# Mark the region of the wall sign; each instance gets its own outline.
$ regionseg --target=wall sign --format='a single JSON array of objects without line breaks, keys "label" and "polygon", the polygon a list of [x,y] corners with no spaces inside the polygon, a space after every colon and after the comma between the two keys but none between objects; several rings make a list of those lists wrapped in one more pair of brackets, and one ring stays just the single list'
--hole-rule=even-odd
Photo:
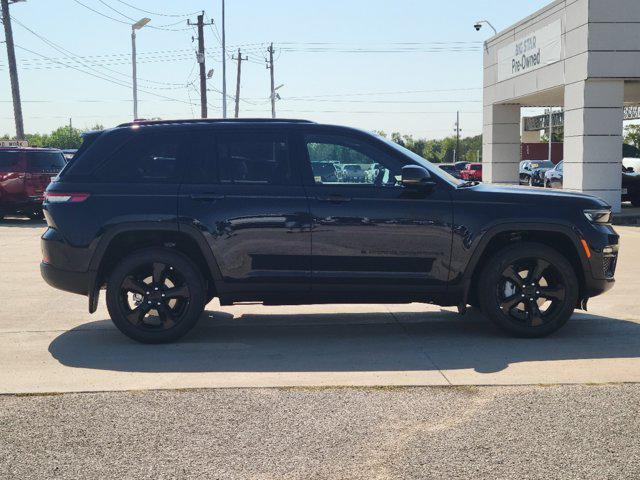
[{"label": "wall sign", "polygon": [[562,56],[562,38],[561,19],[531,33],[527,36],[502,48],[498,52],[498,81],[503,81],[524,74],[560,61]]}]

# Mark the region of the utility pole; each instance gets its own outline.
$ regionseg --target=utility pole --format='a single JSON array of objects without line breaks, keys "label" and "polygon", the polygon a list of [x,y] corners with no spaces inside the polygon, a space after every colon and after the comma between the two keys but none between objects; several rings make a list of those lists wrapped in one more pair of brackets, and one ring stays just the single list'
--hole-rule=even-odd
[{"label": "utility pole", "polygon": [[243,59],[240,48],[238,49],[237,58],[235,55],[231,58],[237,60],[237,79],[236,86],[235,109],[235,118],[239,118],[239,104],[240,98],[241,76],[241,62],[249,59],[246,55]]},{"label": "utility pole", "polygon": [[196,24],[192,24],[189,20],[187,25],[197,25],[198,31],[198,45],[197,60],[199,64],[200,78],[201,113],[201,118],[207,118],[208,114],[207,107],[207,88],[206,84],[207,76],[206,71],[204,37],[204,11],[202,14],[198,15]]},{"label": "utility pole", "polygon": [[462,131],[460,128],[460,122],[459,111],[457,111],[456,114],[456,120],[455,127],[454,131],[456,132],[456,146],[454,158],[454,162],[457,161],[457,158],[459,154],[460,142],[460,132]]},{"label": "utility pole", "polygon": [[222,30],[221,34],[222,50],[222,77],[223,82],[222,87],[222,92],[223,118],[227,118],[227,98],[226,75],[226,52],[225,11],[225,0],[222,0]]},{"label": "utility pole", "polygon": [[267,50],[269,54],[269,59],[266,68],[270,70],[270,78],[271,94],[270,96],[271,100],[272,114],[272,118],[276,118],[276,114],[275,107],[276,96],[274,78],[274,66],[273,55],[274,51],[273,47],[273,43],[271,43]]},{"label": "utility pole", "polygon": [[24,140],[24,126],[19,87],[19,83],[16,62],[15,50],[10,16],[9,11],[9,0],[0,0],[5,34],[9,67],[10,81],[12,93],[16,134],[16,140]]}]

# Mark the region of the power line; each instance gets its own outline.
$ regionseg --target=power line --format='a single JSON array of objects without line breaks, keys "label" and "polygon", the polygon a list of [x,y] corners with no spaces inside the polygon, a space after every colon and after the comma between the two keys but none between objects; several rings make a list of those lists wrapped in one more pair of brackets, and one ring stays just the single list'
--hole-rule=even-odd
[{"label": "power line", "polygon": [[189,17],[198,13],[199,11],[183,14],[169,14],[149,11],[140,8],[123,1],[124,0],[115,0],[120,3],[125,5],[131,8],[151,15],[167,17],[172,17],[176,18],[181,17]]},{"label": "power line", "polygon": [[[190,28],[176,29],[166,28],[180,23],[184,23],[184,21],[180,21],[169,24],[157,26],[153,25],[147,25],[148,29],[149,28],[160,30],[179,31],[187,30]],[[109,9],[134,23],[138,20],[128,16],[113,7],[107,3],[103,0],[97,0],[102,4]]]},{"label": "power line", "polygon": [[[60,53],[66,54],[68,59],[74,61],[84,67],[102,74],[92,66],[85,63],[77,59],[82,57],[39,34],[31,29],[14,17],[12,15],[12,20],[26,30]],[[163,85],[173,85],[170,87],[153,87],[149,86],[145,88],[156,89],[176,89],[177,84],[171,84],[167,82],[161,82],[145,79],[139,79],[146,82]],[[98,66],[100,68],[128,78],[128,74],[123,73],[105,66]],[[180,84],[180,88],[184,88],[184,84]],[[67,56],[71,54],[71,57]],[[103,74],[107,76],[109,75]]]},{"label": "power line", "polygon": [[[81,69],[72,65],[67,65],[67,67],[80,72],[111,83],[128,88],[133,86],[129,83],[100,74],[95,74]],[[191,104],[189,102],[153,92],[150,92],[146,90],[140,89],[141,92],[161,98],[168,100],[186,104]],[[49,58],[44,55],[29,49],[16,44],[16,47],[35,55],[40,56],[44,58]]]},{"label": "power line", "polygon": [[[77,4],[101,16],[113,21],[130,26],[131,24],[130,22],[118,19],[97,10],[83,3],[78,0],[72,0]],[[180,31],[189,30],[189,28],[179,29],[171,29],[159,27],[156,27],[149,25],[146,26],[149,28],[160,30],[171,31]],[[123,14],[120,14],[127,18],[131,18]],[[113,10],[117,12],[113,7],[108,7]]]}]

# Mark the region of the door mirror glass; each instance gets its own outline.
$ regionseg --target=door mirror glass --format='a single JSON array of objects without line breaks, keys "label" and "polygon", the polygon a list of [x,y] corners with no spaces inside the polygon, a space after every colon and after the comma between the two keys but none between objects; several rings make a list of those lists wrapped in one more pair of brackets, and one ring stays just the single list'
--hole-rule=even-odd
[{"label": "door mirror glass", "polygon": [[428,170],[422,167],[415,165],[410,165],[402,167],[402,185],[406,187],[417,188],[433,188],[436,184]]}]

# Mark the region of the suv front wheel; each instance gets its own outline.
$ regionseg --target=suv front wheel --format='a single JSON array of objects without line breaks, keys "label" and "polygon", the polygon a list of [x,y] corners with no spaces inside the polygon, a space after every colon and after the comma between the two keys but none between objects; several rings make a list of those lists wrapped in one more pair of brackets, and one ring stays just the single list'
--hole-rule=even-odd
[{"label": "suv front wheel", "polygon": [[484,267],[479,278],[478,297],[482,311],[496,324],[504,330],[515,335],[525,337],[543,337],[556,331],[568,321],[573,312],[579,296],[579,285],[573,266],[565,257],[555,250],[545,245],[534,243],[519,243],[501,250],[492,257]]},{"label": "suv front wheel", "polygon": [[175,341],[187,333],[197,322],[204,309],[205,301],[205,290],[202,276],[191,260],[179,253],[161,248],[151,248],[135,252],[121,260],[111,274],[107,284],[107,307],[112,320],[120,331],[134,340],[144,343],[163,343]]}]

